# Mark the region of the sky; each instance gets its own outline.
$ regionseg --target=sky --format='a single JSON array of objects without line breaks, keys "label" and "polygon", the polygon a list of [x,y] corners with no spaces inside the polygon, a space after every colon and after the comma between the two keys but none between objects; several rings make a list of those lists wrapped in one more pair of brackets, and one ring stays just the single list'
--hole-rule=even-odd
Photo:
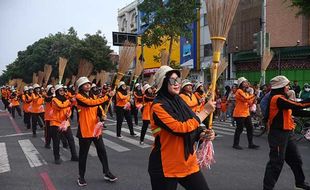
[{"label": "sky", "polygon": [[100,29],[105,36],[112,50],[118,51],[118,47],[112,45],[112,31],[118,31],[118,27],[117,18],[118,10],[133,2],[133,0],[0,0],[0,75],[5,68],[5,66],[13,62],[17,57],[17,52],[20,51],[26,50],[27,46],[32,44],[39,39],[58,32],[66,32],[72,26],[77,32],[79,37],[83,38],[85,33],[94,34]]}]

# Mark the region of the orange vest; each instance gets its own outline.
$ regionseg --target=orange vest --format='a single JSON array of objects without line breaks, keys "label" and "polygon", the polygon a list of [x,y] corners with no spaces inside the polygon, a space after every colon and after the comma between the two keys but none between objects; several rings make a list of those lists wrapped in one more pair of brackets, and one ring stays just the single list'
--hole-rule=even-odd
[{"label": "orange vest", "polygon": [[249,105],[250,104],[252,103],[255,97],[254,95],[251,95],[247,93],[240,89],[238,89],[235,94],[236,99],[235,104],[234,112],[233,113],[233,117],[246,117],[250,116]]},{"label": "orange vest", "polygon": [[64,102],[61,101],[56,98],[53,98],[51,103],[52,105],[53,113],[50,119],[50,126],[60,126],[62,122],[68,120],[68,119],[71,114],[71,108],[70,106],[71,104],[69,100],[67,100]]},{"label": "orange vest", "polygon": [[[194,94],[196,97],[199,104],[198,109],[197,107],[197,112],[199,112],[204,109],[205,102],[204,98],[205,100],[205,93],[202,94],[204,95],[201,95],[197,92],[194,93]],[[199,102],[202,98],[204,101],[200,103]]]},{"label": "orange vest", "polygon": [[123,107],[130,101],[130,95],[128,94],[129,95],[124,95],[120,92],[117,92],[116,97],[116,106]]},{"label": "orange vest", "polygon": [[[79,127],[83,138],[90,138],[94,137],[94,132],[95,126],[98,122],[97,112],[98,106],[109,100],[108,96],[105,96],[101,98],[95,99],[89,98],[91,97],[85,97],[79,93],[75,96],[78,102],[77,109],[78,107],[79,121]],[[87,105],[87,107],[82,106],[84,105],[79,105],[79,101],[80,102]]]},{"label": "orange vest", "polygon": [[190,96],[186,94],[181,93],[180,96],[192,110],[194,112],[200,111],[200,106],[198,105],[198,101],[195,95],[193,94],[190,95]]},{"label": "orange vest", "polygon": [[33,93],[32,96],[32,102],[31,113],[43,113],[44,111],[43,102],[44,104],[44,98],[41,97],[41,95],[37,95]]},{"label": "orange vest", "polygon": [[27,94],[23,94],[22,97],[23,107],[23,111],[27,113],[31,112],[30,111],[29,108],[31,107],[32,101],[32,97]]},{"label": "orange vest", "polygon": [[15,98],[10,98],[10,102],[12,105],[13,106],[19,106],[20,104],[17,96],[17,94]]}]

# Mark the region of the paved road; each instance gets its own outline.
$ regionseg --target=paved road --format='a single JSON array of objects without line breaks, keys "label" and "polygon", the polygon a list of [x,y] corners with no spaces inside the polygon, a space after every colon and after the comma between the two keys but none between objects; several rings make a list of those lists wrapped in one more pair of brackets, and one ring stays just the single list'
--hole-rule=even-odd
[{"label": "paved road", "polygon": [[[40,190],[44,189],[55,190],[81,189],[76,185],[76,181],[78,172],[77,162],[70,162],[70,154],[68,150],[61,148],[61,157],[64,162],[60,165],[54,165],[52,151],[44,148],[43,138],[43,132],[40,128],[37,138],[33,138],[30,130],[27,130],[24,126],[21,118],[12,119],[8,113],[4,112],[0,112],[0,178],[1,190]],[[150,152],[153,138],[148,130],[144,146],[139,145],[139,138],[130,137],[128,129],[125,123],[122,131],[123,139],[119,139],[115,137],[115,119],[111,118],[107,122],[108,129],[104,131],[103,137],[107,149],[111,171],[120,179],[115,183],[104,182],[100,163],[93,145],[90,150],[87,165],[86,179],[89,186],[82,188],[87,189],[132,190],[146,190],[150,189],[150,182],[147,170],[148,156]],[[268,159],[268,149],[266,136],[255,138],[255,143],[261,145],[260,150],[251,150],[246,148],[241,151],[235,150],[231,148],[234,130],[228,122],[215,122],[214,127],[219,136],[214,142],[216,158],[216,162],[209,171],[204,168],[203,172],[208,182],[210,189],[219,190],[235,189],[238,190],[254,190],[262,189],[262,180],[266,163]],[[278,181],[276,189],[286,190],[293,189],[294,181],[294,176],[286,164]],[[310,143],[306,142],[300,142],[299,147],[303,157],[305,174],[309,182],[310,179]],[[241,138],[241,146],[246,147],[247,143],[246,136],[244,133]],[[135,129],[136,133],[140,134],[141,123]],[[76,123],[74,121],[72,126],[75,135],[76,129]],[[179,190],[184,189],[179,186]]]}]

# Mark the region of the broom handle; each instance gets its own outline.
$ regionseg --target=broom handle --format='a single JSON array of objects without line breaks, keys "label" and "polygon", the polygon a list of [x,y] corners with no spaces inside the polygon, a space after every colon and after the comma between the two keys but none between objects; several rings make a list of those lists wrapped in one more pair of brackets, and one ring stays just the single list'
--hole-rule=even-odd
[{"label": "broom handle", "polygon": [[[112,96],[109,101],[107,107],[105,109],[105,115],[107,113],[110,106],[112,102],[113,96]],[[113,91],[116,91],[116,86],[115,84]]]},{"label": "broom handle", "polygon": [[[215,98],[215,93],[217,77],[218,63],[219,65],[220,55],[222,53],[218,52],[214,52],[213,59],[213,63],[214,65],[212,69],[213,69],[212,81],[211,84],[212,99],[214,102]],[[212,129],[213,117],[213,111],[210,115],[209,124],[209,129]]]}]

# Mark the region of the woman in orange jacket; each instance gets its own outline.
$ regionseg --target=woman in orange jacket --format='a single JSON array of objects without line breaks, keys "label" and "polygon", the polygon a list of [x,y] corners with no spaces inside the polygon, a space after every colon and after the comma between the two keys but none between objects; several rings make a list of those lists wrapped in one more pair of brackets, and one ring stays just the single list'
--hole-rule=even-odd
[{"label": "woman in orange jacket", "polygon": [[77,181],[79,186],[86,186],[87,184],[85,178],[86,165],[87,157],[90,146],[92,142],[94,142],[97,152],[99,158],[103,169],[104,179],[112,182],[118,180],[110,171],[108,164],[105,147],[103,142],[102,135],[98,137],[95,136],[95,128],[99,121],[98,116],[98,107],[111,98],[114,94],[113,91],[108,94],[110,95],[94,99],[90,93],[91,83],[87,77],[80,77],[76,82],[79,91],[76,96],[78,112],[79,116],[79,122],[77,136],[79,139],[79,148],[80,146],[79,155],[79,177]]},{"label": "woman in orange jacket", "polygon": [[59,152],[60,136],[63,135],[68,141],[71,153],[71,161],[78,161],[74,140],[71,129],[70,125],[69,118],[71,114],[71,102],[65,97],[65,93],[64,88],[61,84],[59,84],[55,86],[55,95],[56,95],[52,100],[52,104],[53,114],[51,118],[50,117],[50,122],[49,133],[53,141],[53,149],[55,161],[56,165],[61,163]]},{"label": "woman in orange jacket", "polygon": [[150,118],[151,106],[153,101],[155,97],[155,95],[153,92],[152,88],[149,84],[145,84],[143,87],[144,92],[143,99],[143,106],[142,117],[143,123],[140,136],[140,144],[144,144],[144,139],[148,126],[150,123]]},{"label": "woman in orange jacket", "polygon": [[22,117],[21,112],[21,110],[19,100],[20,100],[19,95],[18,95],[16,90],[14,89],[11,94],[9,98],[9,100],[11,107],[11,113],[13,118],[15,118],[15,111],[16,109],[18,114],[21,118]]},{"label": "woman in orange jacket", "polygon": [[55,95],[55,88],[51,85],[47,85],[46,92],[44,99],[46,104],[45,105],[45,113],[44,117],[45,121],[45,126],[44,130],[45,134],[45,148],[50,148],[51,137],[49,133],[50,121],[52,119],[54,112],[53,114],[52,104],[52,100]]},{"label": "woman in orange jacket", "polygon": [[199,105],[198,101],[196,97],[193,93],[193,88],[192,90],[193,84],[188,80],[184,80],[182,83],[181,89],[180,96],[192,110],[195,114],[195,112],[200,112]]},{"label": "woman in orange jacket", "polygon": [[234,136],[233,148],[240,150],[244,149],[239,145],[240,137],[244,127],[246,127],[247,132],[248,144],[248,148],[252,149],[256,149],[260,147],[259,146],[254,144],[253,141],[253,127],[250,114],[249,107],[253,102],[255,98],[254,94],[250,95],[247,91],[248,87],[249,89],[249,84],[246,78],[242,77],[238,79],[238,85],[239,89],[236,91],[235,95],[236,103],[235,108],[233,113],[234,121],[235,119],[237,125]]},{"label": "woman in orange jacket", "polygon": [[201,122],[215,109],[215,102],[211,101],[206,104],[203,110],[196,115],[184,101],[179,97],[181,79],[179,78],[181,73],[177,70],[174,70],[168,66],[161,66],[155,75],[155,83],[158,93],[153,103],[151,110],[151,120],[150,118],[151,127],[155,140],[149,159],[148,171],[151,179],[152,190],[176,190],[179,182],[186,190],[209,190],[207,183],[202,174],[198,165],[197,158],[194,149],[194,143],[198,141],[201,138],[206,138],[209,140],[214,140],[214,132],[206,133],[206,131],[199,127]]},{"label": "woman in orange jacket", "polygon": [[26,86],[24,88],[24,92],[22,96],[23,109],[24,117],[24,122],[28,130],[29,129],[31,128],[31,122],[30,124],[31,117],[31,113],[29,108],[31,107],[32,99],[30,91],[32,89]]},{"label": "woman in orange jacket", "polygon": [[131,113],[133,114],[134,118],[135,125],[138,126],[138,114],[139,110],[141,110],[143,102],[143,95],[141,87],[141,84],[137,83],[136,82],[133,94],[134,96],[134,104],[132,106]]},{"label": "woman in orange jacket", "polygon": [[44,108],[43,103],[44,105],[44,99],[41,94],[41,88],[38,84],[34,84],[33,87],[34,91],[32,94],[32,103],[31,107],[32,123],[33,137],[36,137],[37,124],[39,124],[40,127],[43,128],[44,122],[43,124],[44,118]]},{"label": "woman in orange jacket", "polygon": [[130,135],[132,136],[136,136],[135,132],[134,134],[132,119],[130,113],[130,93],[127,89],[127,87],[126,85],[122,80],[118,86],[116,94],[116,108],[117,124],[117,128],[116,133],[117,137],[122,138],[121,134],[121,130],[122,124],[124,118],[124,116],[126,120],[130,131]]}]

